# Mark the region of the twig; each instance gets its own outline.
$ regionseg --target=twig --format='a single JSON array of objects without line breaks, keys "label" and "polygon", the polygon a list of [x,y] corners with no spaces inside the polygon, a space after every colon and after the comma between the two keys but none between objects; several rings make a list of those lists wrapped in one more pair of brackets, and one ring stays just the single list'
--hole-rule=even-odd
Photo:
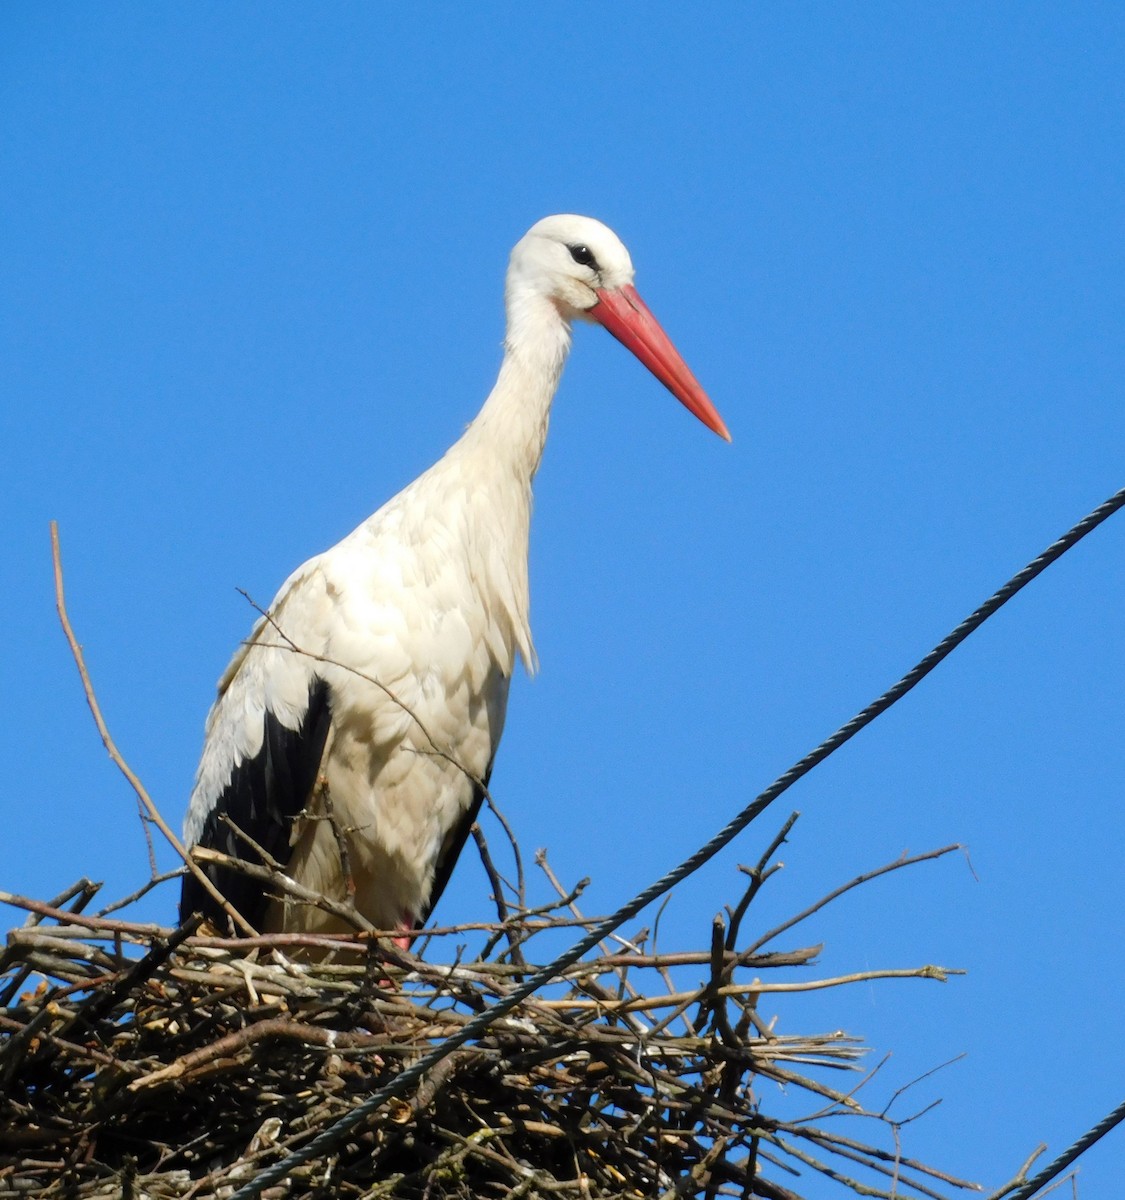
[{"label": "twig", "polygon": [[184,871],[183,866],[174,870],[151,877],[145,884],[128,895],[98,911],[98,916],[105,916],[112,912],[119,911],[131,905],[144,896],[154,888],[167,881],[174,878],[182,878]]},{"label": "twig", "polygon": [[642,1011],[676,1005],[686,1001],[693,1004],[706,994],[723,997],[754,996],[767,993],[796,993],[820,990],[852,983],[895,978],[920,978],[946,982],[949,975],[965,974],[965,970],[928,965],[914,969],[893,969],[858,972],[826,979],[795,982],[761,983],[722,986],[709,991],[708,986],[694,991],[675,993],[663,996],[616,1000],[539,1000],[534,1002],[537,1007],[564,1009],[594,1008],[607,1011]]},{"label": "twig", "polygon": [[[232,870],[269,885],[279,895],[323,910],[339,918],[363,933],[384,935],[388,937],[396,936],[396,931],[379,931],[352,905],[336,901],[302,885],[285,873],[270,855],[265,865],[255,864],[207,847],[195,845],[190,852],[194,861],[214,864]],[[250,840],[244,832],[240,831],[241,836]]]},{"label": "twig", "polygon": [[831,891],[820,899],[797,914],[766,932],[747,948],[747,953],[755,952],[781,934],[789,930],[849,891],[882,875],[926,861],[934,860],[963,847],[959,844],[952,844],[942,848],[912,856],[904,855],[883,866],[862,874]]},{"label": "twig", "polygon": [[[546,849],[539,849],[535,856],[535,861],[559,896],[567,901],[567,906],[575,917],[582,919],[583,915],[572,900],[566,900],[568,894],[553,871],[548,861]],[[621,971],[620,976],[622,986],[630,990],[633,995],[637,994],[628,982],[625,972]],[[598,943],[604,953],[608,953],[608,948],[603,940]],[[625,944],[622,938],[613,933],[612,938],[621,944]]]},{"label": "twig", "polygon": [[769,865],[769,861],[785,841],[800,814],[794,811],[784,823],[778,833],[762,855],[755,867],[749,870],[742,868],[750,877],[750,883],[739,903],[730,913],[730,927],[727,935],[726,946],[727,950],[734,950],[737,944],[741,923],[749,906],[768,877],[778,869],[781,864]]},{"label": "twig", "polygon": [[[483,866],[492,886],[500,926],[509,941],[509,950],[513,963],[523,966],[524,962],[521,946],[521,937],[518,926],[511,919],[511,911],[503,895],[504,884],[492,859],[486,838],[479,822],[474,821],[471,827],[471,832]],[[491,951],[491,942],[485,954]]]},{"label": "twig", "polygon": [[167,824],[141,782],[117,749],[101,712],[85,662],[83,652],[73,630],[66,608],[58,529],[57,521],[52,521],[50,527],[56,606],[61,624],[79,673],[86,699],[102,741],[111,759],[127,780],[149,820],[157,827],[207,892],[244,931],[253,934],[254,930],[230,905],[208,877],[191,860],[185,847]]},{"label": "twig", "polygon": [[521,851],[513,830],[505,815],[487,788],[484,792],[485,803],[500,824],[508,839],[516,868],[517,883],[516,888],[517,902],[522,910],[527,906],[526,890],[526,881]]},{"label": "twig", "polygon": [[50,904],[0,889],[0,903],[7,904],[44,917],[94,930],[115,932],[142,938],[162,936],[170,933],[170,929],[151,923],[139,923],[108,919],[101,917],[88,917],[75,912],[60,909]]},{"label": "twig", "polygon": [[356,886],[351,864],[347,833],[340,825],[335,814],[330,788],[325,781],[322,787],[318,787],[317,793],[323,802],[325,813],[334,835],[339,855],[342,875],[345,883],[345,893],[347,902],[354,910],[355,906]]}]

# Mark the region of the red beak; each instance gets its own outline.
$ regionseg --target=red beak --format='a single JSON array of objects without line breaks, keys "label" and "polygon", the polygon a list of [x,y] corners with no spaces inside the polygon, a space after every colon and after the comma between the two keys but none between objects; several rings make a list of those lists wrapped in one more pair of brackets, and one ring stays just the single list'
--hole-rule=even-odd
[{"label": "red beak", "polygon": [[680,400],[682,404],[710,429],[730,443],[731,435],[711,401],[632,284],[618,289],[601,289],[597,291],[598,302],[585,313],[604,327],[627,348]]}]

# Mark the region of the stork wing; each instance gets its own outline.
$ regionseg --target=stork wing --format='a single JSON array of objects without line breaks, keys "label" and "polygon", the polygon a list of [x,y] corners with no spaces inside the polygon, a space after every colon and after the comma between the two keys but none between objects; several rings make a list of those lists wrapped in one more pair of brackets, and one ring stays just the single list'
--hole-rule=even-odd
[{"label": "stork wing", "polygon": [[[305,808],[317,778],[331,722],[328,684],[314,676],[303,719],[296,730],[287,729],[272,711],[265,711],[262,746],[256,755],[237,762],[227,785],[207,815],[197,843],[248,862],[262,864],[261,856],[232,829],[226,818],[284,866],[290,855],[290,830],[293,818]],[[269,900],[268,891],[261,882],[230,868],[208,864],[203,869],[223,895],[255,929],[261,930]],[[181,919],[198,910],[219,928],[225,927],[226,914],[191,873],[184,876],[181,899]]]},{"label": "stork wing", "polygon": [[[290,642],[286,626],[292,626],[297,634],[309,632],[308,614],[323,598],[323,577],[312,560],[287,580],[272,607],[270,618],[261,618],[220,679],[218,697],[208,719],[205,746],[185,826],[185,840],[260,865],[261,856],[231,828],[231,822],[283,866],[290,858],[290,829],[294,817],[304,809],[318,777],[331,723],[331,688],[317,672],[318,663]],[[219,890],[252,926],[260,929],[270,899],[262,883],[229,868],[209,864],[203,868]],[[226,928],[226,915],[193,874],[186,874],[181,889],[181,918],[199,910],[219,928]]]}]

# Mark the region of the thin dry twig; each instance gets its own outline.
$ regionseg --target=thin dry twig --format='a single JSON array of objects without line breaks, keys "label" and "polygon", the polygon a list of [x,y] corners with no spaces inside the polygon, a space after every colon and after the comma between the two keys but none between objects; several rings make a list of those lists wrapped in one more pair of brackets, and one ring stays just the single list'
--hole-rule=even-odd
[{"label": "thin dry twig", "polygon": [[952,852],[963,848],[958,842],[935,850],[912,856],[902,855],[897,859],[871,871],[863,873],[833,890],[803,910],[764,933],[748,947],[748,952],[755,952],[783,933],[791,929],[851,890],[883,875],[942,857]]},{"label": "thin dry twig", "polygon": [[[212,864],[247,876],[260,882],[281,899],[320,908],[362,932],[370,934],[376,932],[375,927],[351,904],[336,901],[302,885],[290,876],[260,846],[257,850],[265,856],[262,864],[253,863],[207,847],[196,845],[189,854],[194,862]],[[239,836],[256,846],[245,832],[238,830]],[[232,829],[238,828],[231,822]]]},{"label": "thin dry twig", "polygon": [[[236,923],[239,928],[251,935],[256,932],[233,908],[211,881],[191,860],[187,850],[165,821],[140,780],[120,753],[109,731],[103,716],[86,666],[83,652],[72,627],[66,608],[58,528],[57,522],[52,521],[50,527],[56,606],[59,618],[82,682],[85,697],[102,741],[111,759],[131,786],[148,821],[155,825],[208,893]],[[158,872],[153,861],[152,876]]]}]

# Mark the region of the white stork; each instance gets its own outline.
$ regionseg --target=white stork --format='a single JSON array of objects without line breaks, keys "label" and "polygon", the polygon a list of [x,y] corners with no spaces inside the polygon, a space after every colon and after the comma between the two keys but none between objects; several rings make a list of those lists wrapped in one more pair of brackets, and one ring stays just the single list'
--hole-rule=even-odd
[{"label": "white stork", "polygon": [[[510,679],[518,655],[531,670],[536,662],[529,625],[528,550],[532,481],[543,453],[550,409],[577,319],[597,321],[622,343],[701,421],[729,442],[722,419],[633,286],[634,269],[625,246],[608,227],[589,217],[556,214],[535,224],[512,251],[506,282],[507,332],[498,380],[478,415],[444,457],[332,548],[308,561],[289,577],[219,681],[184,828],[186,846],[207,846],[253,862],[256,857],[230,827],[232,822],[277,860],[299,884],[329,897],[344,899],[346,881],[338,836],[344,836],[356,907],[376,928],[399,931],[399,945],[427,918],[447,882],[480,806],[503,726]],[[282,902],[245,874],[210,865],[210,879],[251,925],[264,931],[330,932],[346,927],[314,906]],[[183,879],[181,916],[200,910],[222,927],[224,913],[190,872]],[[324,790],[331,799],[332,821],[324,819]]]}]

